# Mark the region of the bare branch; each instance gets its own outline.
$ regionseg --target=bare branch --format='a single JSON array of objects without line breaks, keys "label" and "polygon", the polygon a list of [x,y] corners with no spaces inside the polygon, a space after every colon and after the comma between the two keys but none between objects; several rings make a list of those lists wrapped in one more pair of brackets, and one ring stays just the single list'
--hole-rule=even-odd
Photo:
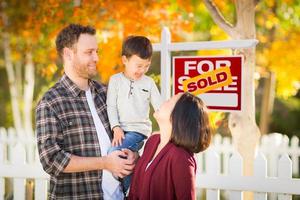
[{"label": "bare branch", "polygon": [[229,34],[231,37],[234,31],[234,27],[231,23],[226,20],[220,12],[219,10],[213,1],[214,0],[204,0],[204,3],[209,12],[210,12],[211,16],[216,24],[221,28],[228,34]]}]

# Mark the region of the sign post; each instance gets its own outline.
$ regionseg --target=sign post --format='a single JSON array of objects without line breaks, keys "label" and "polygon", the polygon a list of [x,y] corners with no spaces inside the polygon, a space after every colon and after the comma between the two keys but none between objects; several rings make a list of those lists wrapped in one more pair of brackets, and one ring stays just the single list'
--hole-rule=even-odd
[{"label": "sign post", "polygon": [[255,47],[258,42],[256,39],[231,40],[221,41],[211,41],[189,42],[176,42],[178,43],[171,42],[171,35],[169,29],[165,26],[162,31],[161,38],[161,43],[153,43],[153,52],[161,52],[161,61],[160,65],[161,71],[161,94],[163,99],[166,100],[170,98],[171,94],[171,58],[172,60],[171,52],[178,51],[187,51],[217,49],[235,49],[250,48]]}]

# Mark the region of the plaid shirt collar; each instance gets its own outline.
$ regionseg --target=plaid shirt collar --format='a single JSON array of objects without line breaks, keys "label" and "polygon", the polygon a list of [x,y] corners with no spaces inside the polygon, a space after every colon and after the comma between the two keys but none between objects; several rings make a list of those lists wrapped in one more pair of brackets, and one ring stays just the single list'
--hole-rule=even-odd
[{"label": "plaid shirt collar", "polygon": [[[67,90],[68,91],[75,97],[79,96],[80,94],[85,92],[85,91],[80,89],[65,73],[64,74],[60,80],[60,82]],[[99,94],[101,92],[100,89],[101,88],[97,88],[93,80],[89,79],[88,82],[90,88],[92,93],[94,92]]]}]

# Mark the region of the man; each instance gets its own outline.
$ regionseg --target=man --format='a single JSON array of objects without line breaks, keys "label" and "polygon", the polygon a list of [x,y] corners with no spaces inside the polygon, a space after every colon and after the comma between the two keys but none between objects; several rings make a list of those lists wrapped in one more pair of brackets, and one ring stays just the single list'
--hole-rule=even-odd
[{"label": "man", "polygon": [[40,160],[44,169],[50,176],[50,190],[49,199],[123,199],[123,194],[119,182],[112,177],[111,172],[122,178],[132,172],[136,156],[133,152],[126,150],[113,152],[107,156],[107,151],[110,146],[112,136],[108,120],[106,108],[106,91],[104,86],[90,79],[97,74],[96,65],[98,58],[98,48],[94,28],[75,24],[71,24],[63,29],[58,35],[56,41],[57,52],[62,57],[65,74],[62,77],[51,89],[46,92],[36,108],[36,125],[37,141]]}]

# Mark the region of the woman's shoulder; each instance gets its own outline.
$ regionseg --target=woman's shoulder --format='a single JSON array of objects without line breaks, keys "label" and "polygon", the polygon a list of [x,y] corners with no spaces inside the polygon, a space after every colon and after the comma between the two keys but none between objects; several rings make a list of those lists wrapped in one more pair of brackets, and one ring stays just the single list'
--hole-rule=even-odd
[{"label": "woman's shoulder", "polygon": [[[172,148],[170,150],[170,154],[174,159],[175,160],[179,161],[185,159],[183,160],[188,160],[193,163],[195,162],[194,155],[192,152],[190,152],[187,150],[181,147],[177,146],[174,144],[172,144]],[[172,156],[172,155],[176,155],[177,156]]]}]

